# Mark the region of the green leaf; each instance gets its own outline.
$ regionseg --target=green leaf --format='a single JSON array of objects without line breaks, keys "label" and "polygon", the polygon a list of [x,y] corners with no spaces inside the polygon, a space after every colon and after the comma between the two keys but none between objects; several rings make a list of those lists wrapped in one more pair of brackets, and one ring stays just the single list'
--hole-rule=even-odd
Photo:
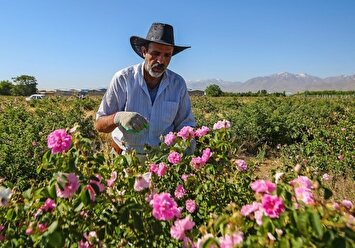
[{"label": "green leaf", "polygon": [[50,197],[54,199],[55,197],[56,199],[56,187],[54,182],[51,183],[51,184],[47,186],[47,190]]},{"label": "green leaf", "polygon": [[127,207],[124,207],[119,211],[120,215],[121,216],[119,216],[122,223],[126,224],[128,223],[129,215],[129,211]]},{"label": "green leaf", "polygon": [[216,221],[214,224],[214,228],[217,230],[219,229],[222,234],[224,234],[224,226],[226,226],[228,222],[228,220],[226,216],[220,216]]},{"label": "green leaf", "polygon": [[355,232],[351,229],[347,227],[345,227],[341,229],[346,235],[348,237],[353,240],[355,240]]},{"label": "green leaf", "polygon": [[84,206],[83,202],[82,202],[73,210],[76,212],[80,212]]},{"label": "green leaf", "polygon": [[332,191],[328,188],[327,187],[323,187],[324,189],[324,196],[325,200],[327,200],[333,196],[333,195]]},{"label": "green leaf", "polygon": [[36,169],[36,173],[39,174],[40,174],[41,171],[43,166],[43,162],[42,164],[38,165]]},{"label": "green leaf", "polygon": [[48,230],[46,232],[47,236],[49,234],[51,234],[57,229],[58,225],[58,221],[54,221],[48,228]]},{"label": "green leaf", "polygon": [[308,233],[308,224],[309,224],[308,222],[307,213],[301,213],[296,220],[296,222],[298,229],[303,235],[307,235]]},{"label": "green leaf", "polygon": [[154,234],[158,235],[162,234],[162,227],[160,222],[156,221],[155,221],[151,224],[152,226],[152,228],[154,232]]},{"label": "green leaf", "polygon": [[211,237],[207,239],[203,244],[202,248],[205,248],[212,247],[213,244],[217,245],[217,244],[214,238],[212,237]]},{"label": "green leaf", "polygon": [[81,202],[85,205],[88,205],[90,202],[90,196],[88,190],[87,191],[85,187],[83,187],[80,194],[80,198]]},{"label": "green leaf", "polygon": [[13,209],[9,209],[7,212],[6,217],[7,220],[11,221],[13,218],[14,214],[14,210]]},{"label": "green leaf", "polygon": [[[299,237],[291,239],[292,248],[303,248],[304,246],[303,241],[301,237]],[[283,247],[282,245],[281,247]]]},{"label": "green leaf", "polygon": [[323,235],[323,230],[320,219],[319,214],[316,212],[310,212],[309,215],[311,224],[314,232],[319,239],[321,239]]},{"label": "green leaf", "polygon": [[27,199],[31,199],[32,197],[32,188],[29,188],[29,189],[23,192],[23,197]]},{"label": "green leaf", "polygon": [[331,247],[342,248],[346,248],[346,240],[342,237],[336,237],[338,238],[334,239],[331,245]]},{"label": "green leaf", "polygon": [[280,241],[279,247],[286,248],[290,247],[290,246],[289,242],[287,238],[283,237]]},{"label": "green leaf", "polygon": [[144,232],[144,228],[142,219],[140,215],[135,211],[133,211],[131,212],[134,222],[134,227],[141,232]]},{"label": "green leaf", "polygon": [[64,240],[61,233],[59,232],[54,232],[47,236],[48,242],[50,245],[51,246],[56,248],[57,247],[59,248],[64,246]]}]

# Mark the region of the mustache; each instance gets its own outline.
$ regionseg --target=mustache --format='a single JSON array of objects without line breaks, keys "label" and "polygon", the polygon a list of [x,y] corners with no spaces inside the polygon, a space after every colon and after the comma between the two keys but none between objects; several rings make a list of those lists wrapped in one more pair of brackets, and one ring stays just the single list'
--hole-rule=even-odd
[{"label": "mustache", "polygon": [[152,65],[152,68],[156,68],[156,67],[163,70],[165,69],[165,65],[164,64],[156,63]]}]

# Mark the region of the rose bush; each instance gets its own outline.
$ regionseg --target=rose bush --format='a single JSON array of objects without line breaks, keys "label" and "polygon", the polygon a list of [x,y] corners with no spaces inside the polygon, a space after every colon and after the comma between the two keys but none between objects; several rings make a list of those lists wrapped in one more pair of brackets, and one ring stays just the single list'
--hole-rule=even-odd
[{"label": "rose bush", "polygon": [[[346,200],[339,203],[329,200],[332,192],[323,185],[321,179],[314,181],[308,176],[300,174],[303,170],[288,170],[279,173],[275,182],[260,180],[251,175],[247,161],[241,161],[230,141],[235,138],[230,130],[231,125],[229,121],[224,120],[214,123],[213,128],[203,127],[195,129],[187,127],[178,133],[171,133],[163,137],[160,147],[147,148],[148,155],[145,164],[139,161],[134,152],[113,157],[110,153],[103,153],[92,149],[92,141],[84,137],[77,131],[61,130],[65,143],[58,152],[50,147],[43,157],[42,163],[38,165],[37,172],[45,171],[51,174],[51,178],[40,181],[22,193],[18,187],[8,188],[6,180],[1,188],[0,223],[0,236],[1,246],[62,247],[123,247],[127,246],[142,247],[195,247],[274,246],[287,247],[322,246],[351,247],[354,243],[354,220],[352,203]],[[196,148],[191,155],[184,152],[196,141]]]}]

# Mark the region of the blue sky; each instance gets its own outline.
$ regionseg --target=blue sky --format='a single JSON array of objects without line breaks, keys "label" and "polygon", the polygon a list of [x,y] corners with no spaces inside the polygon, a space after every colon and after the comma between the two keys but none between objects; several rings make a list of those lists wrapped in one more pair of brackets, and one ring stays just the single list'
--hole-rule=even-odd
[{"label": "blue sky", "polygon": [[243,82],[253,77],[269,75],[278,72],[305,73],[321,77],[355,74],[355,0],[215,0],[182,0],[178,1],[110,0],[62,0],[58,1],[38,0],[0,0],[0,80],[9,80],[13,77],[25,74],[35,76],[38,81],[38,89],[71,89],[107,87],[115,71],[133,64],[140,63],[141,59],[132,50],[129,43],[129,37],[133,35],[145,37],[152,22],[170,23],[174,26],[176,45],[191,45],[193,47],[173,57],[169,68],[183,76],[187,80],[194,80],[214,78]]}]

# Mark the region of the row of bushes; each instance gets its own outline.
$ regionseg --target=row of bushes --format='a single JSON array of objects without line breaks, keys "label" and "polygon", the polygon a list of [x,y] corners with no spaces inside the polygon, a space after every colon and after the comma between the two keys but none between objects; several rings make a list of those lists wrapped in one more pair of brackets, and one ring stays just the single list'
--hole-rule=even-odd
[{"label": "row of bushes", "polygon": [[[48,136],[48,149],[38,169],[47,171],[51,177],[38,182],[26,191],[19,190],[16,186],[12,187],[5,181],[0,188],[2,199],[0,205],[0,246],[5,247],[195,247],[219,247],[223,248],[248,247],[354,247],[354,233],[355,227],[354,208],[352,202],[346,199],[336,202],[331,199],[332,191],[322,184],[326,177],[315,176],[307,167],[294,166],[286,166],[275,174],[271,181],[256,180],[251,163],[238,158],[230,141],[233,134],[229,120],[225,120],[195,129],[187,127],[177,133],[169,133],[158,148],[150,150],[145,163],[140,162],[134,152],[114,157],[92,149],[92,141],[84,137],[76,130],[71,128],[56,130]],[[196,151],[192,154],[186,153],[193,137],[196,141]]]},{"label": "row of bushes", "polygon": [[[352,162],[354,158],[354,132],[355,114],[354,99],[345,99],[337,98],[327,99],[295,97],[279,98],[275,97],[255,98],[223,97],[218,98],[206,97],[192,97],[193,111],[196,117],[198,126],[207,125],[212,125],[220,119],[229,119],[232,123],[232,130],[234,134],[230,139],[233,148],[240,153],[244,153],[254,156],[261,152],[284,157],[289,164],[306,162],[310,165],[325,171],[332,170],[337,173],[344,173],[354,176]],[[40,163],[45,149],[47,134],[54,129],[79,124],[83,135],[95,141],[94,149],[99,149],[99,137],[93,127],[92,113],[96,111],[100,102],[100,98],[88,98],[79,100],[75,98],[49,98],[42,101],[26,102],[21,98],[2,98],[0,108],[0,178],[4,178],[16,184],[25,184],[21,187],[27,187],[30,180],[45,176],[36,174],[36,166]]]},{"label": "row of bushes", "polygon": [[290,159],[292,163],[306,160],[313,166],[325,170],[332,170],[336,172],[349,172],[354,173],[353,161],[355,156],[354,146],[355,140],[355,110],[354,99],[334,98],[329,99],[319,98],[290,97],[284,98],[270,97],[254,99],[232,97],[228,98],[213,98],[202,97],[193,99],[194,111],[199,124],[206,123],[213,123],[219,118],[229,119],[233,123],[232,129],[238,139],[234,141],[235,147],[253,156],[264,149],[271,153],[276,153]]},{"label": "row of bushes", "polygon": [[93,120],[91,116],[87,116],[87,110],[93,108],[93,102],[96,109],[96,102],[88,99],[84,101],[73,98],[50,98],[39,101],[27,102],[21,97],[2,97],[0,108],[0,177],[17,185],[22,188],[27,188],[31,183],[36,183],[37,179],[42,179],[48,175],[44,172],[37,175],[36,170],[37,166],[41,163],[43,154],[46,150],[47,140],[47,135],[53,130],[61,127],[72,126],[76,123],[80,125],[80,130],[85,137],[92,139],[96,139],[97,135],[93,127]]}]

